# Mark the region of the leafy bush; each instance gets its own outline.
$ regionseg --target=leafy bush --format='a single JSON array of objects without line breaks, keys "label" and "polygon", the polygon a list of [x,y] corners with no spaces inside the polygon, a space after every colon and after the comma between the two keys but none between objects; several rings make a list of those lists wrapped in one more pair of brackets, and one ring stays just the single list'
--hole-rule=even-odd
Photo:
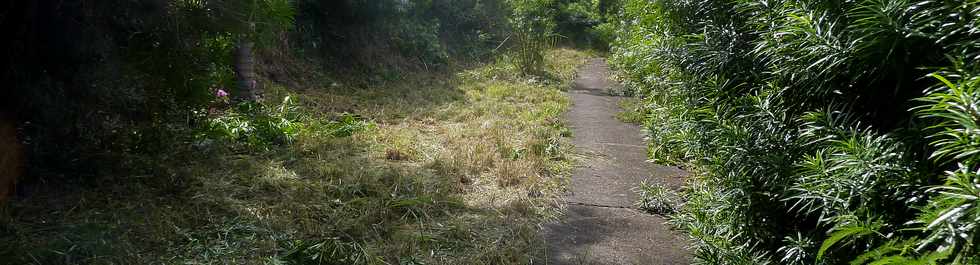
[{"label": "leafy bush", "polygon": [[252,147],[267,147],[271,145],[278,145],[291,143],[302,129],[304,125],[301,121],[295,106],[291,98],[287,96],[279,106],[267,106],[261,103],[251,102],[241,102],[231,109],[212,118],[207,119],[197,135],[198,140],[218,140],[236,142]]},{"label": "leafy bush", "polygon": [[555,17],[556,27],[556,32],[578,43],[589,44],[595,39],[594,33],[592,29],[597,25],[602,22],[602,16],[597,7],[598,1],[580,0],[566,0],[564,1],[558,1],[556,19]]},{"label": "leafy bush", "polygon": [[445,65],[451,56],[466,55],[480,59],[504,39],[509,30],[506,19],[508,9],[503,0],[375,0],[331,1],[299,0],[295,2],[298,10],[294,45],[303,52],[315,52],[327,59],[337,60],[347,65],[375,67],[379,64],[386,63],[416,64],[420,66]]},{"label": "leafy bush", "polygon": [[438,20],[433,20],[426,23],[411,23],[401,27],[399,32],[395,39],[395,43],[399,48],[402,54],[416,56],[425,63],[445,64],[448,59],[448,54],[445,48],[441,45],[441,41],[439,37],[439,24]]},{"label": "leafy bush", "polygon": [[670,221],[694,238],[697,264],[976,264],[980,248],[975,242],[980,234],[977,205],[978,161],[980,146],[977,135],[980,68],[974,61],[980,53],[980,16],[976,16],[980,1],[881,1],[738,0],[734,1],[656,1],[628,0],[619,2],[617,19],[599,29],[615,28],[611,59],[626,79],[625,83],[649,105],[646,124],[651,146],[651,158],[662,163],[683,165],[696,173],[682,196],[686,201]]},{"label": "leafy bush", "polygon": [[658,214],[669,214],[674,212],[680,202],[677,194],[668,187],[658,184],[641,183],[637,190],[641,199],[636,204],[637,207],[648,212]]},{"label": "leafy bush", "polygon": [[275,145],[282,145],[292,143],[299,134],[303,132],[331,137],[348,137],[354,134],[371,128],[372,124],[350,113],[343,113],[335,120],[323,120],[301,116],[298,108],[293,101],[292,97],[286,96],[280,104],[271,106],[254,102],[242,102],[230,109],[206,119],[196,135],[198,142],[204,144],[213,141],[223,141],[239,143],[252,148],[268,148]]},{"label": "leafy bush", "polygon": [[512,37],[515,43],[514,48],[514,60],[521,73],[527,75],[540,74],[544,65],[544,53],[551,43],[556,25],[554,19],[553,0],[510,0],[513,11],[510,21],[513,31]]}]

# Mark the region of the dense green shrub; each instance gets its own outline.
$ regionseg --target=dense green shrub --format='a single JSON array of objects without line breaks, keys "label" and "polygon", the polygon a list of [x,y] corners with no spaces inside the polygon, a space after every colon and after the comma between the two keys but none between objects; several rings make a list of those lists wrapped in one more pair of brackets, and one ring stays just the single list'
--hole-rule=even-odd
[{"label": "dense green shrub", "polygon": [[272,145],[286,144],[292,142],[303,127],[302,121],[291,98],[287,96],[278,106],[270,106],[260,103],[247,101],[239,103],[233,108],[225,110],[213,110],[217,112],[211,117],[205,117],[203,123],[196,136],[202,143],[214,140],[228,141],[241,143],[254,148],[266,148]]},{"label": "dense green shrub", "polygon": [[612,61],[620,69],[628,86],[645,100],[649,113],[646,123],[652,159],[663,163],[684,165],[695,173],[682,194],[686,201],[670,221],[693,237],[698,264],[911,264],[976,264],[980,249],[980,216],[977,202],[980,177],[976,161],[980,149],[977,83],[980,67],[974,62],[980,52],[980,1],[810,1],[806,0],[668,1],[627,0],[619,2]]},{"label": "dense green shrub", "polygon": [[298,11],[294,45],[302,51],[318,53],[329,62],[339,61],[349,64],[365,64],[369,66],[382,62],[396,64],[393,60],[400,60],[421,66],[445,65],[451,55],[463,55],[472,58],[484,58],[492,48],[505,38],[509,29],[506,19],[509,9],[503,0],[369,0],[331,1],[297,0],[296,4]]},{"label": "dense green shrub", "polygon": [[557,11],[555,16],[556,32],[566,37],[575,42],[587,44],[595,39],[592,29],[602,21],[601,15],[596,7],[597,1],[567,0],[562,1],[557,1],[556,6]]},{"label": "dense green shrub", "polygon": [[343,113],[335,119],[324,119],[305,116],[294,101],[292,96],[285,96],[281,103],[273,104],[245,101],[229,107],[223,105],[223,101],[227,101],[227,96],[218,98],[218,106],[210,108],[207,112],[201,111],[198,118],[201,122],[196,131],[195,136],[196,144],[202,147],[207,147],[217,142],[222,144],[231,143],[254,149],[268,149],[274,146],[293,143],[297,136],[302,132],[330,137],[349,137],[356,133],[372,128],[373,124],[351,113]]}]

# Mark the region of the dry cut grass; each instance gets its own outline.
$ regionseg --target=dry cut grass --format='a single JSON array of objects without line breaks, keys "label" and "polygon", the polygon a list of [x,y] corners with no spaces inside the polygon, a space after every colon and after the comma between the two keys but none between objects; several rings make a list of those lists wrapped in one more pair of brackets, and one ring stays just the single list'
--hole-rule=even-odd
[{"label": "dry cut grass", "polygon": [[[327,84],[325,88],[299,91],[277,90],[268,92],[274,97],[294,93],[309,124],[293,144],[268,151],[245,151],[235,148],[187,149],[136,163],[151,168],[137,173],[108,171],[90,183],[52,183],[7,206],[0,224],[0,263],[76,264],[539,264],[543,248],[537,225],[557,216],[557,200],[570,167],[568,133],[560,117],[570,104],[564,90],[587,55],[579,51],[560,49],[548,52],[547,77],[527,78],[513,74],[519,71],[505,61],[452,73],[417,74],[383,86],[351,88],[341,84]],[[335,137],[317,130],[317,121],[331,118],[341,112],[353,112],[374,125],[350,137]]]}]

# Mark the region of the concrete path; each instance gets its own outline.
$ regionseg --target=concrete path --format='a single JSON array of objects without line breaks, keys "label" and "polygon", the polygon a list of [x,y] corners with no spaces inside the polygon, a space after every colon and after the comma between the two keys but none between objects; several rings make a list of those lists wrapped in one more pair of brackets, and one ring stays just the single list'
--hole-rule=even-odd
[{"label": "concrete path", "polygon": [[578,150],[587,157],[574,172],[571,181],[571,189],[566,198],[568,205],[566,214],[560,222],[545,225],[543,233],[548,246],[548,264],[559,265],[569,264],[578,265],[606,264],[653,265],[665,264],[674,265],[690,264],[691,257],[686,250],[684,237],[668,228],[663,218],[632,209],[637,196],[631,189],[643,181],[657,182],[678,188],[682,183],[683,172],[675,168],[659,166],[646,162],[646,150],[639,126],[622,123],[614,115],[621,110],[617,103],[621,98],[610,95],[610,91],[618,88],[616,83],[609,80],[609,69],[603,59],[593,59],[579,70],[579,76],[570,91],[573,104],[566,116],[573,130],[573,142]]}]

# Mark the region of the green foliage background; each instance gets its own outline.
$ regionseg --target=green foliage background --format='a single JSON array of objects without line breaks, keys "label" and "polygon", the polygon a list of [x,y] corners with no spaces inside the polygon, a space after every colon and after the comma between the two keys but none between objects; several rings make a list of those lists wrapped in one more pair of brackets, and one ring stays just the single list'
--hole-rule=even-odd
[{"label": "green foliage background", "polygon": [[[231,57],[238,38],[247,38],[257,43],[259,80],[268,86],[296,84],[287,80],[319,69],[278,69],[283,65],[333,69],[339,74],[370,80],[385,73],[444,67],[451,63],[449,59],[487,61],[492,50],[510,29],[506,19],[510,9],[501,1],[385,0],[306,1],[302,0],[210,0],[142,1],[118,0],[114,1],[34,1],[11,3],[6,16],[0,18],[0,28],[9,33],[2,45],[2,80],[6,85],[0,94],[0,112],[16,115],[29,150],[31,175],[59,175],[67,171],[74,180],[101,174],[129,157],[158,154],[175,143],[193,143],[198,128],[213,128],[214,109],[225,107],[215,95],[219,88],[237,96]],[[273,112],[279,99],[273,99],[271,106],[257,106],[253,113]],[[271,136],[260,142],[283,142]]]},{"label": "green foliage background", "polygon": [[977,124],[980,120],[977,89],[980,72],[976,60],[980,54],[980,1],[899,0],[813,1],[806,0],[662,1],[629,0],[620,2],[616,22],[599,27],[616,29],[612,60],[633,92],[644,99],[651,158],[662,163],[681,165],[696,173],[683,192],[685,202],[670,221],[691,236],[695,243],[697,264],[977,264],[980,253],[979,157]]}]

